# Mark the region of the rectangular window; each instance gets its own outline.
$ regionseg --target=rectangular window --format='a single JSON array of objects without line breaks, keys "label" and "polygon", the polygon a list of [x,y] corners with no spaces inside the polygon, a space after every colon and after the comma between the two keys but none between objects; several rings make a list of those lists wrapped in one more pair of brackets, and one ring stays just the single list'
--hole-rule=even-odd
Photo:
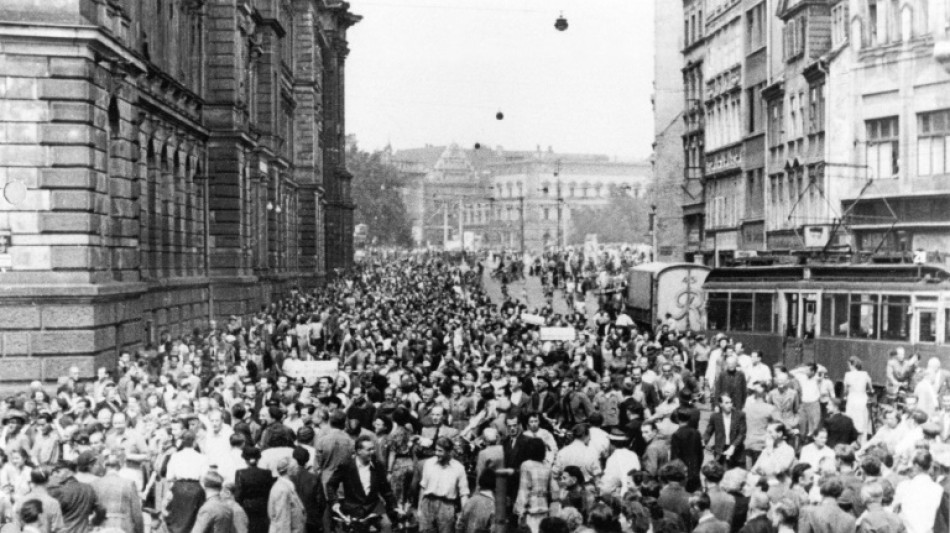
[{"label": "rectangular window", "polygon": [[905,341],[909,340],[910,326],[910,296],[901,296],[887,295],[883,297],[882,307],[881,340],[898,340]]},{"label": "rectangular window", "polygon": [[773,329],[772,320],[773,322],[773,295],[768,293],[756,293],[754,296],[754,322],[753,327],[754,331],[763,332],[771,332]]},{"label": "rectangular window", "polygon": [[847,42],[849,29],[848,18],[848,6],[847,2],[841,2],[831,9],[832,16],[832,46],[836,48]]},{"label": "rectangular window", "polygon": [[866,294],[851,294],[849,321],[850,337],[858,339],[877,339],[877,334],[878,314],[879,310],[878,303],[878,296]]},{"label": "rectangular window", "polygon": [[[867,31],[868,29],[867,44],[871,46],[878,44],[878,38],[879,24],[884,18],[883,13],[879,13],[878,4],[878,0],[869,0],[868,5],[868,18]],[[881,34],[886,36],[886,32]]]},{"label": "rectangular window", "polygon": [[873,179],[896,178],[899,174],[899,120],[896,116],[866,121],[867,139],[867,159],[868,171],[872,174],[868,177]]},{"label": "rectangular window", "polygon": [[937,336],[936,328],[937,318],[936,310],[932,309],[920,309],[918,312],[918,342],[925,343],[935,343]]},{"label": "rectangular window", "polygon": [[763,1],[746,12],[746,36],[747,52],[753,52],[765,45],[765,35],[764,20],[765,4]]},{"label": "rectangular window", "polygon": [[947,147],[950,140],[950,110],[942,110],[918,114],[918,138],[917,142],[918,150],[918,165],[917,174],[923,176],[944,174],[950,172],[950,164],[947,160]]},{"label": "rectangular window", "polygon": [[732,293],[730,303],[730,331],[753,331],[753,295],[749,293]]},{"label": "rectangular window", "polygon": [[728,307],[728,293],[710,293],[707,302],[707,325],[708,329],[716,331],[723,331],[727,330]]}]

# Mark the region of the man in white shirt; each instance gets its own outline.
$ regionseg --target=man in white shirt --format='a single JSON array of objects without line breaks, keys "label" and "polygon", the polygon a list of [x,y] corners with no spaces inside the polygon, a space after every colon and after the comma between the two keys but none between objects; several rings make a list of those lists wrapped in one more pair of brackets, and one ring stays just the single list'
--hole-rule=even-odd
[{"label": "man in white shirt", "polygon": [[208,417],[210,428],[205,434],[203,440],[200,444],[201,451],[209,460],[213,464],[216,458],[223,457],[227,455],[230,449],[230,437],[233,432],[230,426],[224,424],[222,414],[218,409],[210,412]]},{"label": "man in white shirt", "polygon": [[806,437],[814,432],[821,423],[821,419],[820,388],[817,374],[818,370],[817,364],[812,363],[806,366],[795,369],[791,372],[800,385],[801,391],[800,424],[801,435]]},{"label": "man in white shirt", "polygon": [[621,428],[615,428],[609,434],[610,454],[607,460],[600,486],[601,495],[611,495],[621,498],[632,487],[632,480],[628,474],[633,470],[639,471],[641,466],[637,454],[626,447],[630,439]]},{"label": "man in white shirt", "polygon": [[746,373],[747,381],[747,387],[752,388],[753,383],[761,383],[767,390],[771,384],[772,380],[771,369],[766,365],[762,363],[760,351],[754,351],[750,354],[751,362],[748,373]]},{"label": "man in white shirt", "polygon": [[819,472],[822,461],[830,459],[834,465],[835,458],[835,454],[834,450],[826,445],[828,436],[826,428],[819,428],[815,433],[813,442],[803,447],[800,454],[799,463],[806,463]]},{"label": "man in white shirt", "polygon": [[450,439],[441,436],[435,445],[435,456],[426,460],[423,464],[420,485],[420,498],[418,516],[420,531],[453,531],[457,514],[456,503],[460,502],[463,508],[469,496],[469,490],[465,468],[460,462],[452,458],[454,445]]},{"label": "man in white shirt", "polygon": [[932,465],[932,456],[928,451],[917,450],[913,457],[913,477],[900,483],[896,488],[893,504],[893,509],[901,519],[908,533],[932,533],[934,529],[935,519],[943,494],[942,486],[932,480],[928,473]]},{"label": "man in white shirt", "polygon": [[562,448],[557,454],[553,470],[554,475],[559,476],[566,466],[576,466],[581,469],[587,479],[594,480],[602,475],[599,457],[596,451],[589,447],[590,435],[587,425],[579,424],[572,429],[573,442]]}]

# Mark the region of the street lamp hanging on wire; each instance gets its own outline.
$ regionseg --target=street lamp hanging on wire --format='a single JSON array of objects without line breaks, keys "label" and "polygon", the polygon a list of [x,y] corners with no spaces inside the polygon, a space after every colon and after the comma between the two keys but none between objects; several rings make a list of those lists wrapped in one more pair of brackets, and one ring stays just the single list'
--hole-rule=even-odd
[{"label": "street lamp hanging on wire", "polygon": [[557,30],[562,32],[568,29],[569,25],[567,20],[564,16],[562,11],[554,24],[554,26]]}]

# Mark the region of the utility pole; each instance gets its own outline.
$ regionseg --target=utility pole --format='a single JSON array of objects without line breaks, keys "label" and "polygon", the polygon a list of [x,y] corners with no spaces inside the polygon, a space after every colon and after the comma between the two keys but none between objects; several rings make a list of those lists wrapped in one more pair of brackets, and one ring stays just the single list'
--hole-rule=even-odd
[{"label": "utility pole", "polygon": [[523,195],[519,197],[520,207],[520,244],[522,259],[524,258],[525,254],[525,198]]},{"label": "utility pole", "polygon": [[557,239],[555,249],[559,252],[562,246],[562,236],[561,213],[561,202],[562,204],[560,175],[561,165],[561,160],[558,158],[555,174],[556,179],[557,209],[557,226],[556,237]]},{"label": "utility pole", "polygon": [[465,251],[464,239],[464,235],[463,216],[464,212],[463,199],[459,197],[459,204],[458,225],[459,229],[460,249],[463,255]]},{"label": "utility pole", "polygon": [[445,251],[446,246],[449,239],[448,212],[447,204],[443,203],[442,207],[443,209],[443,251]]}]

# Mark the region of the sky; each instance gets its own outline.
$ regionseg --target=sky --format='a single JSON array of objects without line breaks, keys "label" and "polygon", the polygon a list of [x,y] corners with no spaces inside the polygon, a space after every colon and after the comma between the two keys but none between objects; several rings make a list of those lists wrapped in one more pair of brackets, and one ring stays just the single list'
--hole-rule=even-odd
[{"label": "sky", "polygon": [[[514,150],[548,149],[563,153],[596,153],[624,159],[642,159],[650,156],[653,132],[651,98],[653,90],[653,0],[350,0],[352,11],[364,19],[348,31],[350,53],[346,65],[346,108],[347,132],[355,135],[361,150],[376,150],[390,142],[395,150],[456,142],[463,147],[477,144]],[[562,11],[570,26],[565,32],[556,31],[553,24]],[[504,120],[495,120],[497,111],[504,113]]]}]

